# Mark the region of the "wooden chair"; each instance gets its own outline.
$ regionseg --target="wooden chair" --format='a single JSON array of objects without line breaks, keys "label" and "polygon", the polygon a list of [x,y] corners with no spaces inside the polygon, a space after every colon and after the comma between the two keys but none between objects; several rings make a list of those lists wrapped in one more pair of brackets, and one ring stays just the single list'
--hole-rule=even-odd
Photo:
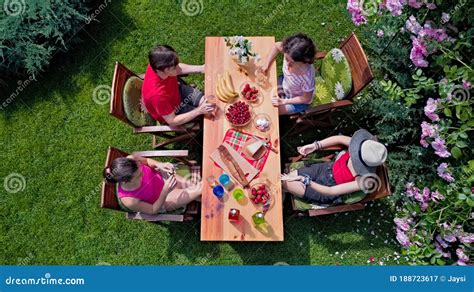
[{"label": "wooden chair", "polygon": [[[295,199],[293,195],[289,196],[291,197],[292,208],[295,213],[301,216],[318,216],[350,211],[361,210],[365,208],[366,203],[372,201],[386,197],[391,195],[391,191],[389,183],[388,173],[385,164],[378,167],[376,171],[376,175],[380,178],[380,183],[379,188],[372,192],[368,194],[364,199],[357,203],[341,205],[331,206],[321,209],[311,209],[306,211],[302,211],[296,208]],[[339,151],[346,147],[341,145],[339,146],[328,147],[320,150],[321,151]],[[325,162],[330,162],[335,156],[335,154],[331,154],[319,159],[320,161]],[[295,162],[306,159],[302,155],[290,158],[290,162]]]},{"label": "wooden chair", "polygon": [[[158,214],[154,215],[137,212],[126,212],[126,218],[134,220],[143,220],[151,222],[170,221],[176,221],[181,222],[195,219],[199,215],[200,203],[194,201],[186,206],[186,211],[182,214]],[[149,151],[135,152],[135,154],[145,157],[172,157],[182,162],[191,167],[193,171],[200,173],[200,167],[195,165],[195,162],[189,161],[184,158],[188,155],[188,150],[156,150],[154,151]],[[109,183],[104,178],[101,193],[101,207],[124,212],[121,208],[117,196],[117,185]],[[109,145],[106,158],[105,167],[110,167],[112,163],[116,158],[129,156],[129,154],[116,148],[110,147]]]},{"label": "wooden chair", "polygon": [[[143,79],[120,63],[116,61],[113,78],[110,106],[110,114],[120,120],[131,126],[134,134],[148,133],[153,135],[152,145],[155,149],[164,147],[169,144],[192,140],[196,136],[200,128],[200,124],[198,121],[194,121],[182,126],[175,126],[161,125],[153,126],[137,127],[127,119],[123,104],[123,92],[126,81],[133,76]],[[158,141],[158,137],[164,138],[166,140],[160,142]]]},{"label": "wooden chair", "polygon": [[[295,133],[301,133],[311,127],[317,126],[322,127],[329,127],[334,125],[331,117],[334,111],[341,108],[353,105],[352,99],[374,79],[374,76],[371,69],[366,55],[357,37],[354,33],[351,33],[346,40],[341,43],[340,47],[347,59],[351,69],[352,81],[352,88],[348,95],[345,99],[330,103],[316,106],[308,109],[302,113],[293,115],[289,118],[299,124]],[[325,57],[327,53],[323,51],[316,54],[316,59],[321,59]]]}]

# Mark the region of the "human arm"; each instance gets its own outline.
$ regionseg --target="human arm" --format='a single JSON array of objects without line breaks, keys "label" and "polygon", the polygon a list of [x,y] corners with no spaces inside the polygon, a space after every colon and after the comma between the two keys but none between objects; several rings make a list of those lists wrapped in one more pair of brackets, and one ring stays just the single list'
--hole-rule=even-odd
[{"label": "human arm", "polygon": [[283,51],[282,43],[280,42],[276,42],[274,46],[271,50],[269,55],[265,63],[262,68],[263,73],[266,74],[267,74],[268,70],[272,63],[275,59],[277,55]]},{"label": "human arm", "polygon": [[288,104],[308,104],[312,101],[314,91],[310,91],[312,92],[304,92],[302,96],[299,96],[291,98],[281,98],[277,96],[273,97],[272,99],[272,103],[274,106],[278,106]]},{"label": "human arm", "polygon": [[337,136],[332,136],[324,139],[320,141],[316,141],[310,144],[305,145],[299,148],[298,151],[300,154],[305,156],[317,150],[323,149],[329,147],[339,145],[349,146],[350,141],[351,137],[343,135],[335,135]]},{"label": "human arm", "polygon": [[179,75],[194,74],[199,73],[203,74],[205,70],[205,65],[191,65],[183,63],[179,63],[178,68],[179,66],[178,73]]},{"label": "human arm", "polygon": [[213,111],[214,111],[216,105],[214,104],[208,103],[207,100],[203,100],[198,107],[188,112],[177,115],[173,112],[167,115],[164,115],[163,118],[167,124],[171,126],[175,126],[182,125],[192,120],[201,115],[209,113]]},{"label": "human arm", "polygon": [[162,173],[165,173],[169,175],[173,174],[175,169],[173,164],[171,163],[166,162],[166,163],[156,161],[156,160],[149,158],[142,157],[137,155],[130,155],[126,158],[129,158],[134,159],[142,164],[144,164]]}]

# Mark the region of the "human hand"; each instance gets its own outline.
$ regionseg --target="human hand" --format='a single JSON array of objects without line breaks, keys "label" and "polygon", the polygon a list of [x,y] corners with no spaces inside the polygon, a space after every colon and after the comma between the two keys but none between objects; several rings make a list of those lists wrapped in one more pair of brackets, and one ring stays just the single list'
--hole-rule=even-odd
[{"label": "human hand", "polygon": [[172,189],[176,186],[177,182],[175,175],[173,175],[175,174],[171,175],[166,179],[164,180],[164,184],[162,193],[167,195]]},{"label": "human hand", "polygon": [[208,103],[210,102],[206,98],[197,108],[200,114],[207,114],[213,112],[216,106],[216,104],[214,103]]},{"label": "human hand", "polygon": [[257,69],[257,70],[263,74],[266,75],[268,74],[268,69],[269,69],[268,65],[264,65],[260,67]]},{"label": "human hand", "polygon": [[311,153],[317,150],[315,143],[311,143],[311,144],[306,145],[297,148],[298,153],[304,156],[306,156]]},{"label": "human hand", "polygon": [[175,173],[175,168],[173,164],[171,163],[161,163],[157,165],[155,169],[159,171],[163,172],[169,175],[171,175]]},{"label": "human hand", "polygon": [[274,96],[272,99],[272,103],[276,108],[276,106],[285,105],[287,103],[286,99],[281,98],[277,96]]},{"label": "human hand", "polygon": [[304,177],[302,176],[298,176],[286,174],[281,174],[281,180],[284,181],[290,182],[293,181],[299,181],[303,182],[304,181]]}]

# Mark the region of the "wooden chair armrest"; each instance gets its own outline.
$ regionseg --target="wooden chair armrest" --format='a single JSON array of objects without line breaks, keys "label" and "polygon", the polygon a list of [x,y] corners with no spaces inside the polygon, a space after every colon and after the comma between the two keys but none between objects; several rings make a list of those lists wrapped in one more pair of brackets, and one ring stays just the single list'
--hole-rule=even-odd
[{"label": "wooden chair armrest", "polygon": [[174,214],[148,214],[137,212],[139,213],[126,213],[126,217],[127,219],[136,220],[144,220],[149,222],[170,221],[180,222],[184,221],[184,215]]},{"label": "wooden chair armrest", "polygon": [[324,58],[327,54],[327,51],[321,51],[317,52],[315,57],[316,59],[320,59]]},{"label": "wooden chair armrest", "polygon": [[320,113],[331,109],[336,108],[353,105],[352,101],[348,100],[342,100],[331,103],[319,105],[315,107],[312,107],[302,113],[302,115],[297,119],[299,120],[305,117]]},{"label": "wooden chair armrest", "polygon": [[148,126],[136,128],[132,129],[134,134],[147,133],[166,132],[185,132],[189,131],[185,128],[180,126],[168,126],[164,125],[166,126]]},{"label": "wooden chair armrest", "polygon": [[[325,147],[317,151],[339,151],[341,150],[346,146],[342,145],[335,145],[333,146]],[[297,162],[301,160],[305,160],[306,157],[302,155],[299,155],[295,157],[290,157],[289,159],[291,163]],[[331,154],[324,157],[320,158],[321,160],[330,161],[334,156],[334,154]]]},{"label": "wooden chair armrest", "polygon": [[151,151],[141,151],[133,152],[134,155],[136,155],[144,157],[186,157],[190,154],[188,150],[153,150]]}]

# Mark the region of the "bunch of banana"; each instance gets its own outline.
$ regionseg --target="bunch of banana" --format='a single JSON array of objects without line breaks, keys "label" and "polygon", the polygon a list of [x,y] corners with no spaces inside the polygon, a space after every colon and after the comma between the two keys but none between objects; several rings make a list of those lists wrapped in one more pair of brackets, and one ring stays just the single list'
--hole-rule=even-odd
[{"label": "bunch of banana", "polygon": [[216,90],[216,94],[219,99],[220,100],[226,103],[227,103],[239,95],[235,92],[232,81],[231,77],[228,71],[226,71],[225,76],[218,75]]}]

